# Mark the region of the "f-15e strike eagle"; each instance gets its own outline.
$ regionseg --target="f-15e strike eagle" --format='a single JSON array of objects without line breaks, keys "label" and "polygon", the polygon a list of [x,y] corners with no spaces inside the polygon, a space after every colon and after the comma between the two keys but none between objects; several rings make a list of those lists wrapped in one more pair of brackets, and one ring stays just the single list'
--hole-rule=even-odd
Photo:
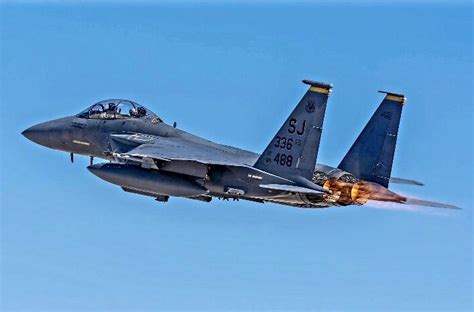
[{"label": "f-15e strike eagle", "polygon": [[[119,186],[125,191],[152,197],[165,203],[171,197],[181,197],[209,202],[214,197],[222,199],[240,199],[264,203],[269,202],[304,208],[322,208],[336,206],[363,205],[370,201],[377,201],[448,208],[458,208],[451,205],[409,198],[388,190],[389,182],[422,185],[415,181],[391,177],[392,166],[402,108],[406,100],[404,95],[386,92],[382,102],[345,156],[336,168],[316,163],[327,102],[333,85],[307,80],[302,81],[310,87],[263,152],[259,154],[212,142],[168,125],[149,109],[129,100],[114,99],[98,102],[77,115],[50,121],[33,126],[22,133],[28,139],[41,145],[70,153],[72,162],[74,154],[91,156],[91,165],[87,167],[93,174],[104,180]],[[105,159],[110,162],[93,164],[93,157]]]}]

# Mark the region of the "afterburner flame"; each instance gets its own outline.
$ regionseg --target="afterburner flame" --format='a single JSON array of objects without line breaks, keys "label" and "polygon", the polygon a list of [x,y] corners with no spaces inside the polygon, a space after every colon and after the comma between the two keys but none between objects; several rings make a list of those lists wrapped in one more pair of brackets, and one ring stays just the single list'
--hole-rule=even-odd
[{"label": "afterburner flame", "polygon": [[355,204],[362,205],[366,204],[370,197],[370,195],[364,188],[364,186],[362,182],[358,182],[353,185],[353,186],[351,190],[351,197]]},{"label": "afterburner flame", "polygon": [[323,188],[329,190],[333,193],[325,196],[329,199],[338,203],[342,205],[348,205],[352,204],[351,191],[353,184],[334,179],[330,179],[324,183]]},{"label": "afterburner flame", "polygon": [[325,195],[326,200],[335,202],[341,205],[349,205],[353,204],[358,205],[365,205],[369,200],[399,203],[405,202],[406,198],[397,194],[378,184],[365,181],[361,181],[354,183],[345,182],[331,178],[324,183],[323,188],[329,190],[333,193],[329,195]]}]

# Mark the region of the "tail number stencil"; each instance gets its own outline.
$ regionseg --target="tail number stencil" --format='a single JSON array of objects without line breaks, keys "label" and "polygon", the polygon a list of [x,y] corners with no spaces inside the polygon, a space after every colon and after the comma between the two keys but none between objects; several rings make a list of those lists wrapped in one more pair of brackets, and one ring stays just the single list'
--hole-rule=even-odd
[{"label": "tail number stencil", "polygon": [[283,149],[291,150],[293,146],[293,139],[284,137],[276,136],[275,140],[274,147],[277,147]]},{"label": "tail number stencil", "polygon": [[278,153],[274,158],[274,162],[279,165],[282,166],[292,167],[293,156],[282,153]]},{"label": "tail number stencil", "polygon": [[298,120],[295,118],[291,118],[289,121],[289,126],[288,131],[290,134],[294,134],[295,133],[298,135],[303,135],[305,131],[306,121],[307,120],[303,120],[303,122],[301,126],[298,125]]}]

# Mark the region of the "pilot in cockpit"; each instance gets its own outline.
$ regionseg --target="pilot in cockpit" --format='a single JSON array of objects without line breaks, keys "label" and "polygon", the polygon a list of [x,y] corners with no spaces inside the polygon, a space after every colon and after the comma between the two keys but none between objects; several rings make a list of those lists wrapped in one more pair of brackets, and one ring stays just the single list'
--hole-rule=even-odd
[{"label": "pilot in cockpit", "polygon": [[77,115],[78,117],[94,119],[120,119],[139,118],[143,118],[147,117],[155,121],[161,122],[161,120],[152,112],[148,110],[144,107],[134,102],[126,100],[106,100],[97,103],[93,105],[89,108],[82,112]]}]

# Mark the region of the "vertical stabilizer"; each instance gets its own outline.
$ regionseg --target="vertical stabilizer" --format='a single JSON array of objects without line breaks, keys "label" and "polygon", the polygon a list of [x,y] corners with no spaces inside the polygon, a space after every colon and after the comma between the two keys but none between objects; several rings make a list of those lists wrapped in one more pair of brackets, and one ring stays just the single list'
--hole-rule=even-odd
[{"label": "vertical stabilizer", "polygon": [[402,109],[406,99],[403,95],[382,91],[378,91],[385,94],[384,99],[354,143],[339,165],[338,168],[354,175],[358,178],[368,181],[377,183],[388,188],[391,173],[398,131]]},{"label": "vertical stabilizer", "polygon": [[306,80],[302,81],[310,86],[308,90],[257,161],[254,166],[259,169],[284,177],[291,178],[299,175],[311,181],[315,165],[321,136],[324,117],[327,102],[332,86],[329,84]]}]

